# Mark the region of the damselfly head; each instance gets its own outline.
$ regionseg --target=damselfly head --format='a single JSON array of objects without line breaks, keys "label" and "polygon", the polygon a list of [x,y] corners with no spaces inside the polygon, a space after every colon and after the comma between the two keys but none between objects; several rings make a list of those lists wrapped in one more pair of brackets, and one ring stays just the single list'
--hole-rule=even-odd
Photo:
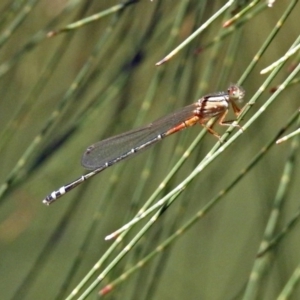
[{"label": "damselfly head", "polygon": [[245,95],[245,91],[242,87],[235,84],[233,85],[231,85],[228,89],[228,93],[230,100],[241,102],[242,102],[243,99]]}]

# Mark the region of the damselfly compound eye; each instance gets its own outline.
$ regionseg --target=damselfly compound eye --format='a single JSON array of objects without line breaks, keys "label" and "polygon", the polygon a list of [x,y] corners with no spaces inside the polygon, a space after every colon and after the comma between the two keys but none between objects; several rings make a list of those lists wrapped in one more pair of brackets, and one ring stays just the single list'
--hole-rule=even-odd
[{"label": "damselfly compound eye", "polygon": [[234,101],[242,102],[243,99],[245,95],[245,90],[241,87],[237,85],[231,85],[228,89],[228,94],[230,99]]}]

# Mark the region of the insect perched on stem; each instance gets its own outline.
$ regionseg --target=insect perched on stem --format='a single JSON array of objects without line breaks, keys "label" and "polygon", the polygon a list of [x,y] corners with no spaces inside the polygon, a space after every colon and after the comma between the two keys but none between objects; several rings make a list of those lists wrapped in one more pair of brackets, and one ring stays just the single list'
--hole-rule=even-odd
[{"label": "insect perched on stem", "polygon": [[143,127],[129,131],[119,135],[103,140],[88,147],[82,157],[82,165],[87,169],[92,171],[72,182],[62,187],[48,195],[43,201],[44,204],[49,205],[57,199],[77,186],[86,180],[118,162],[126,158],[131,157],[140,151],[145,149],[166,137],[183,129],[194,125],[198,123],[205,127],[208,131],[219,139],[219,134],[210,127],[205,124],[214,116],[221,126],[230,126],[232,125],[241,129],[237,124],[233,125],[231,121],[224,121],[231,103],[231,105],[236,116],[241,112],[235,102],[241,100],[245,94],[243,88],[237,85],[231,85],[226,92],[221,92],[204,96],[195,103],[182,108],[175,112],[169,115],[159,119]]}]

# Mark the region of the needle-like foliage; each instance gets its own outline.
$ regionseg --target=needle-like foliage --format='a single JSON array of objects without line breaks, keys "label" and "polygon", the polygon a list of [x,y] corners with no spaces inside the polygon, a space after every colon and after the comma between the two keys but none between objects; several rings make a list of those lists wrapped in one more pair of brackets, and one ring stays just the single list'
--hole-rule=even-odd
[{"label": "needle-like foliage", "polygon": [[[299,279],[300,249],[299,237],[300,198],[298,153],[300,120],[299,102],[299,27],[300,10],[298,1],[233,1],[160,0],[88,1],[73,0],[61,1],[14,0],[1,2],[0,37],[0,161],[0,203],[1,299],[94,299],[98,296],[109,299],[244,299],[300,299]],[[46,195],[86,173],[80,164],[81,156],[89,145],[147,124],[195,102],[204,95],[224,91],[232,84],[242,86],[246,91],[244,102],[236,104],[242,109],[237,118],[231,110],[225,119],[236,121],[232,127],[221,127],[215,119],[214,131],[221,135],[220,141],[199,125],[193,126],[162,140],[150,149],[133,158],[116,164],[76,188],[48,207],[41,203]]]}]

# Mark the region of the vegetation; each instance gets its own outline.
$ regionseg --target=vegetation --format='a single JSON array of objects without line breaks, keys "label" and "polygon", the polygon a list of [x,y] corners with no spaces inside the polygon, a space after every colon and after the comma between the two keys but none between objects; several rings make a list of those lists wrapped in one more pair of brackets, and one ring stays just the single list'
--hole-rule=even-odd
[{"label": "vegetation", "polygon": [[[1,2],[0,58],[1,122],[0,140],[1,176],[0,192],[1,202],[0,246],[1,252],[1,299],[96,299],[99,295],[111,299],[299,299],[299,263],[300,259],[299,226],[298,148],[299,134],[279,144],[275,141],[299,128],[299,6],[297,1],[271,1],[198,1],[194,0],[58,1],[14,0]],[[236,104],[243,109],[237,120],[242,129],[215,124],[214,129],[222,136],[220,141],[197,124],[165,139],[133,159],[118,163],[77,187],[48,207],[41,203],[46,195],[81,176],[85,171],[80,164],[80,157],[90,144],[150,123],[196,101],[205,95],[226,90],[233,82],[241,86],[247,91],[243,103]],[[133,222],[115,239],[104,241],[105,237],[130,221]],[[265,74],[259,74],[263,69],[279,59],[278,65]],[[225,120],[236,120],[231,108]],[[285,54],[294,48],[292,56]]]}]

